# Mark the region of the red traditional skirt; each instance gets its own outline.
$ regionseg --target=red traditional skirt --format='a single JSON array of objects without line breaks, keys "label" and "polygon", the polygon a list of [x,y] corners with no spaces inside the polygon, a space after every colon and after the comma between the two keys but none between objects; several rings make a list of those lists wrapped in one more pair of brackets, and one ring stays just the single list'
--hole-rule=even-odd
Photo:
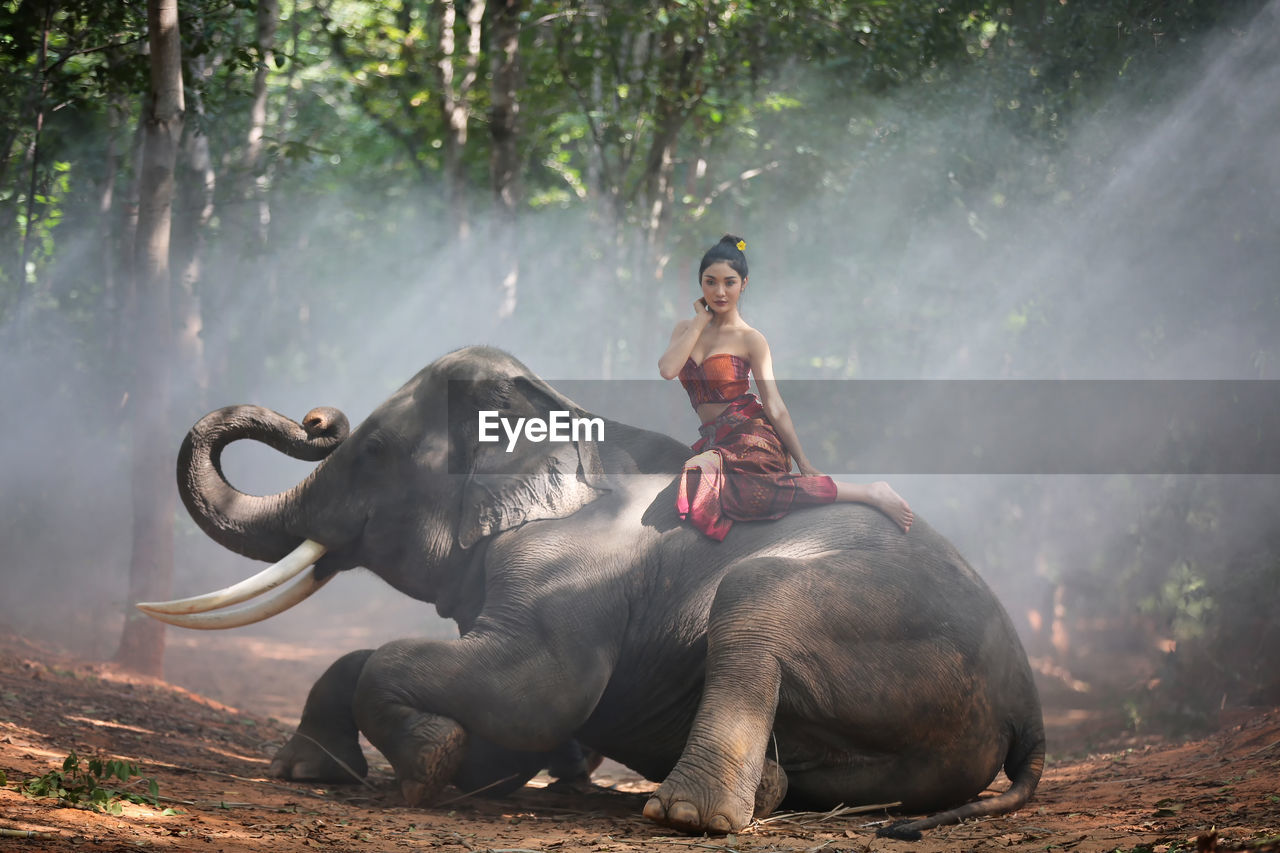
[{"label": "red traditional skirt", "polygon": [[763,406],[754,394],[745,394],[733,400],[717,418],[700,426],[701,439],[692,446],[695,455],[686,462],[680,477],[676,503],[678,514],[711,538],[722,541],[735,521],[778,519],[798,506],[828,503],[835,501],[837,487],[829,476],[810,477],[791,473],[791,459],[776,432],[765,416]]}]

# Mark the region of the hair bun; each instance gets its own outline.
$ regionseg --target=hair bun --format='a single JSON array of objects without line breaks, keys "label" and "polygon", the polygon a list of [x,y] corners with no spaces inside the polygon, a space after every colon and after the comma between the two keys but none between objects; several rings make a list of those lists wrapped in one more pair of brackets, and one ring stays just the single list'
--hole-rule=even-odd
[{"label": "hair bun", "polygon": [[745,280],[748,274],[747,260],[745,254],[746,242],[736,235],[726,234],[705,253],[700,264],[698,273],[699,279],[710,264],[720,262],[725,262]]}]

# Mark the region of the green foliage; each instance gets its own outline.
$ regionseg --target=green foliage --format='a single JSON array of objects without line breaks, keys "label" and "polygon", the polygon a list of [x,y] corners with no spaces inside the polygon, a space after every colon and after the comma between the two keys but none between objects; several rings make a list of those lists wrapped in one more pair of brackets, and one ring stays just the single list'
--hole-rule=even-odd
[{"label": "green foliage", "polygon": [[[63,216],[68,194],[76,192],[81,164],[94,159],[94,137],[101,137],[106,110],[111,101],[145,81],[145,64],[138,60],[136,46],[145,27],[145,11],[134,4],[100,4],[87,0],[6,4],[0,7],[0,137],[0,317],[15,301],[24,286],[38,284],[58,253],[53,234]],[[20,269],[24,248],[29,269]]]},{"label": "green foliage", "polygon": [[[54,770],[25,782],[20,789],[22,793],[33,798],[57,798],[62,804],[115,814],[122,814],[122,802],[159,807],[158,784],[154,778],[142,777],[136,765],[125,761],[93,758],[83,763],[73,750],[65,759],[60,770]],[[127,784],[132,779],[147,783],[147,795],[124,790],[118,786]]]}]

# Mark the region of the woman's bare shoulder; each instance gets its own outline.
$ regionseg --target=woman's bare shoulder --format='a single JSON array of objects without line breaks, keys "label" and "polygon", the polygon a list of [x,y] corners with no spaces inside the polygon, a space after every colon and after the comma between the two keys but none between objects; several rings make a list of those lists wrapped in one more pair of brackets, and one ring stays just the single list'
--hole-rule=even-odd
[{"label": "woman's bare shoulder", "polygon": [[767,341],[763,333],[754,327],[748,326],[742,332],[744,342],[751,348],[763,347],[767,348]]}]

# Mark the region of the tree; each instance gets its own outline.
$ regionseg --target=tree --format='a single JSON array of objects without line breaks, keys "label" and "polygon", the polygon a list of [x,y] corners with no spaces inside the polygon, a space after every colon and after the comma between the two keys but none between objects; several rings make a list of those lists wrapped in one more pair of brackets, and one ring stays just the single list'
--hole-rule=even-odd
[{"label": "tree", "polygon": [[[789,62],[822,60],[834,51],[861,51],[862,3],[829,4],[804,0],[764,0],[726,5],[708,0],[662,0],[642,6],[603,3],[598,0],[570,0],[545,18],[550,28],[558,76],[552,84],[571,93],[574,102],[557,123],[562,141],[551,142],[561,174],[586,198],[599,228],[600,263],[618,282],[635,284],[636,337],[647,342],[660,336],[662,288],[649,286],[650,281],[662,282],[673,249],[690,249],[677,234],[690,231],[713,198],[776,167],[770,154],[747,164],[722,158],[710,169],[708,150],[729,133],[751,128],[751,115],[744,107]],[[608,341],[604,361],[608,365],[614,342]]]},{"label": "tree", "polygon": [[501,298],[498,313],[500,319],[512,316],[516,309],[519,270],[518,257],[514,247],[517,241],[519,148],[520,30],[519,16],[524,7],[524,0],[497,0],[492,6],[492,72],[490,120],[491,152],[491,184],[493,193],[495,245],[499,247],[497,272],[501,290]]},{"label": "tree", "polygon": [[457,9],[454,0],[439,0],[439,21],[437,27],[439,40],[437,68],[445,131],[444,138],[444,174],[447,197],[458,237],[463,240],[469,237],[471,216],[468,203],[467,181],[464,160],[472,114],[471,97],[477,79],[481,44],[481,26],[486,4],[483,0],[470,0],[466,5],[465,47],[461,51],[458,46]]},{"label": "tree", "polygon": [[63,202],[77,177],[83,190],[90,182],[82,179],[94,171],[74,171],[80,163],[100,164],[114,136],[102,128],[103,108],[133,83],[135,67],[121,56],[136,27],[133,10],[125,3],[104,7],[89,0],[29,0],[0,7],[0,158],[0,296],[0,315],[35,293],[47,299],[49,280],[42,274],[57,254],[52,233],[66,213]]},{"label": "tree", "polygon": [[115,659],[123,665],[158,678],[163,672],[164,625],[136,613],[131,606],[141,600],[169,597],[173,565],[173,519],[176,502],[169,455],[169,357],[173,346],[170,310],[170,238],[175,168],[181,141],[185,110],[177,0],[148,0],[150,87],[142,117],[143,139],[132,308],[134,361],[132,405],[132,455],[133,547],[129,578],[129,613]]}]

